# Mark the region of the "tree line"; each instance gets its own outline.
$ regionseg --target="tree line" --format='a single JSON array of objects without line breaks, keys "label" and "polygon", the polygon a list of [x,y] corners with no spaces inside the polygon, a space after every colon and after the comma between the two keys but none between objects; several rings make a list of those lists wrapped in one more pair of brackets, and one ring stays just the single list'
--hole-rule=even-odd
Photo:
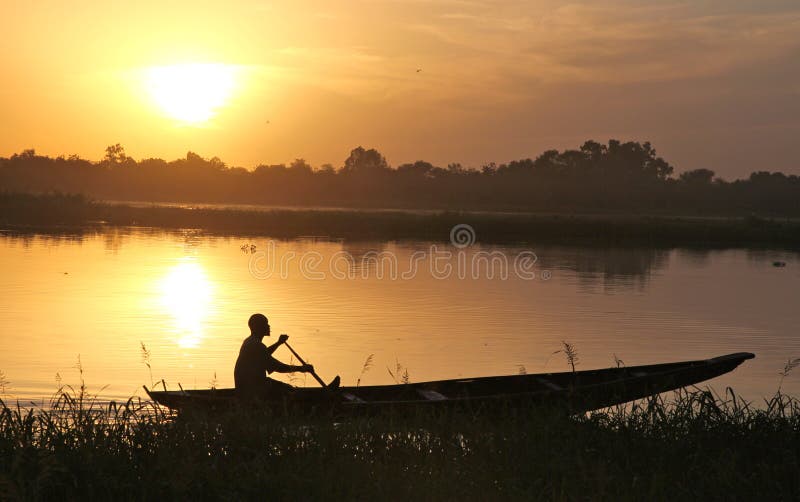
[{"label": "tree line", "polygon": [[96,199],[350,207],[569,212],[644,212],[676,214],[800,215],[800,176],[757,170],[747,178],[727,181],[716,176],[713,170],[697,169],[676,175],[673,166],[659,156],[650,143],[610,141],[604,144],[589,140],[577,149],[547,150],[534,159],[527,158],[500,164],[490,163],[471,169],[455,163],[442,167],[422,160],[392,167],[378,150],[356,147],[338,168],[328,164],[315,168],[300,158],[288,164],[260,165],[251,170],[229,166],[217,157],[207,159],[189,151],[185,158],[168,161],[156,158],[135,160],[118,144],[107,147],[104,159],[94,162],[76,156],[49,158],[29,149],[0,160],[0,185],[4,191],[41,193],[50,192],[80,193]]}]

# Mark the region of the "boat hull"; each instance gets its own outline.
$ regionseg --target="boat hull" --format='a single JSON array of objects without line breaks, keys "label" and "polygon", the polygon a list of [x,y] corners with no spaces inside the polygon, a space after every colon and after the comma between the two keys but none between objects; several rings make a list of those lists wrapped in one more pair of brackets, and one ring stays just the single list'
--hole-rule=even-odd
[{"label": "boat hull", "polygon": [[[700,383],[731,371],[745,361],[754,357],[752,353],[736,353],[705,360],[571,372],[472,378],[379,386],[343,387],[333,391],[317,388],[298,388],[290,395],[259,401],[259,405],[273,412],[299,413],[304,414],[325,412],[365,415],[383,412],[414,411],[425,409],[463,409],[475,411],[506,411],[509,407],[530,406],[551,406],[564,408],[573,414],[616,405]],[[177,410],[199,409],[222,410],[253,403],[242,403],[234,389],[157,391],[144,388],[149,396],[159,404]]]}]

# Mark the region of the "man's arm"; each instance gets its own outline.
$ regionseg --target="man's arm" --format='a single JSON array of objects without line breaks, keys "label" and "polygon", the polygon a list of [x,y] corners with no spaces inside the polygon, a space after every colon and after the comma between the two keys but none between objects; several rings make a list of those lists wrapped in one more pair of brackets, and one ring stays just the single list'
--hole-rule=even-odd
[{"label": "man's arm", "polygon": [[267,347],[268,369],[268,373],[277,372],[285,373],[300,372],[313,372],[313,366],[309,364],[303,365],[289,365],[281,362],[272,357],[272,355],[277,348],[288,340],[288,335],[281,334],[277,342]]},{"label": "man's arm", "polygon": [[267,353],[270,357],[271,356],[277,348],[288,340],[288,335],[283,334],[279,337],[278,341],[273,344],[269,346],[267,346]]}]

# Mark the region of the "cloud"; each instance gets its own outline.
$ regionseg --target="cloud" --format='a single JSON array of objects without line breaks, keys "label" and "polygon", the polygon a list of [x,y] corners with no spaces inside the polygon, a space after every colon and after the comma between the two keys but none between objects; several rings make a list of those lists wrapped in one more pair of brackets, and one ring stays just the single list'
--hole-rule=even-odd
[{"label": "cloud", "polygon": [[285,31],[284,48],[270,48],[261,64],[280,69],[273,74],[294,84],[316,87],[360,101],[383,102],[414,99],[418,103],[451,103],[454,108],[467,99],[479,106],[533,99],[547,94],[543,90],[570,84],[622,85],[718,77],[766,60],[780,60],[800,46],[800,6],[781,0],[764,0],[760,2],[720,0],[697,2],[672,1],[655,3],[642,0],[613,0],[609,3],[506,0],[436,1],[352,0],[336,11],[337,16],[300,16],[298,11],[328,13],[324,3],[314,3],[315,7],[293,9],[280,18],[304,20],[303,30]]},{"label": "cloud", "polygon": [[780,58],[800,46],[800,8],[776,12],[726,12],[724,8],[701,11],[685,3],[662,4],[657,6],[617,2],[603,6],[580,4],[556,6],[549,10],[539,10],[523,5],[497,13],[464,10],[442,14],[433,22],[408,24],[407,29],[433,37],[459,55],[453,61],[468,60],[475,56],[486,58],[486,69],[502,75],[511,86],[518,79],[545,83],[580,82],[600,82],[623,83],[671,80],[714,76],[769,58]]},{"label": "cloud", "polygon": [[542,32],[530,42],[529,51],[546,55],[555,78],[571,75],[589,81],[627,82],[683,79],[718,75],[769,58],[782,56],[800,45],[800,11],[789,14],[718,14],[694,16],[681,9],[657,9],[658,16],[649,8],[635,9],[621,16],[611,9],[564,9],[542,23]]}]

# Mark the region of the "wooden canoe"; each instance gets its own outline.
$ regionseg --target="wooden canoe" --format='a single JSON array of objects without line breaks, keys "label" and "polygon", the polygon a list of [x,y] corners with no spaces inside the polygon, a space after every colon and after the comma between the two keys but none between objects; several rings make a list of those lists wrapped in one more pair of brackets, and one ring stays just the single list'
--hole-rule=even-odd
[{"label": "wooden canoe", "polygon": [[[746,360],[754,358],[752,353],[736,353],[703,360],[569,372],[468,378],[393,385],[342,387],[334,392],[319,388],[296,388],[291,395],[260,403],[277,411],[290,409],[299,413],[327,410],[345,414],[368,414],[391,410],[414,410],[424,407],[432,408],[462,407],[473,410],[489,410],[524,405],[548,405],[565,407],[576,413],[612,406],[699,383],[729,372]],[[145,387],[145,391],[156,403],[177,410],[195,408],[220,410],[240,404],[235,389],[177,390],[154,391]]]}]

